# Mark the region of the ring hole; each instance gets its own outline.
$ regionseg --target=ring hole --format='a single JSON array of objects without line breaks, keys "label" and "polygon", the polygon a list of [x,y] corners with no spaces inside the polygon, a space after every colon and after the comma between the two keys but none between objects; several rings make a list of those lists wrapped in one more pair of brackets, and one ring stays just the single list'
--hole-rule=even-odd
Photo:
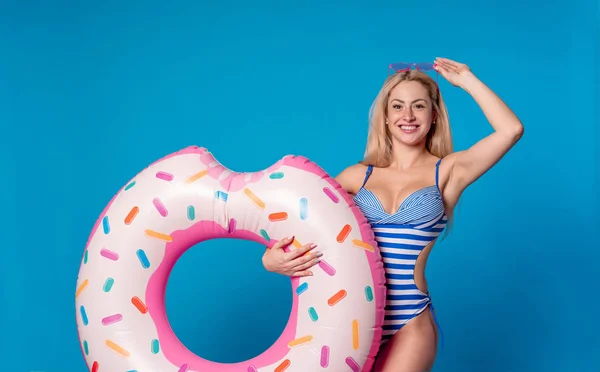
[{"label": "ring hole", "polygon": [[267,272],[262,265],[262,257],[265,247],[257,243],[243,240],[222,238],[206,241],[191,247],[177,261],[169,277],[165,297],[166,312],[172,329],[183,345],[200,357],[214,362],[227,363],[237,363],[253,358],[266,350],[275,343],[286,327],[292,310],[292,288],[290,278]]}]

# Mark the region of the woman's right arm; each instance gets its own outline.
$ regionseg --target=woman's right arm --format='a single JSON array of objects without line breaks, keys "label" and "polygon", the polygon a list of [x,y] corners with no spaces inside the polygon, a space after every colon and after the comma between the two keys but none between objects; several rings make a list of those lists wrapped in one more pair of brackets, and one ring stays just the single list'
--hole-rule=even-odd
[{"label": "woman's right arm", "polygon": [[[293,242],[294,237],[289,237],[279,241],[271,248],[267,248],[262,258],[263,265],[267,271],[273,272],[292,277],[307,276],[313,275],[310,269],[319,262],[322,252],[310,252],[317,246],[314,244],[309,244],[297,249],[290,250],[287,252],[283,249]],[[359,164],[355,164],[344,169],[335,179],[345,191],[351,194],[355,194],[360,188],[362,178],[366,170],[366,166]]]},{"label": "woman's right arm", "polygon": [[263,265],[267,271],[273,272],[292,277],[312,276],[312,273],[309,269],[318,263],[322,254],[321,252],[310,252],[317,246],[314,244],[308,244],[299,248],[287,252],[283,249],[293,242],[294,237],[289,237],[281,240],[274,244],[272,248],[267,248],[262,258]]}]

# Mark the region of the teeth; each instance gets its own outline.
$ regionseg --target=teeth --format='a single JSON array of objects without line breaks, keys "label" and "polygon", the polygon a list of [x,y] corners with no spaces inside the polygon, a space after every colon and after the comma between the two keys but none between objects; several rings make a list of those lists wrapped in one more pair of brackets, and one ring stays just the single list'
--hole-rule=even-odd
[{"label": "teeth", "polygon": [[401,126],[401,129],[410,130],[416,129],[416,126],[412,125],[414,126]]}]

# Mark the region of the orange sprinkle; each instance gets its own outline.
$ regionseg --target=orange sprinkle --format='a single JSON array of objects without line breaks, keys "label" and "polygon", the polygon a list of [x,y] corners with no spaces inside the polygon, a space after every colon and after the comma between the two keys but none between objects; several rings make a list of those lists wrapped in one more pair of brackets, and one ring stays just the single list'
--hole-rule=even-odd
[{"label": "orange sprinkle", "polygon": [[263,209],[265,208],[265,203],[253,193],[250,189],[246,188],[244,189],[244,193],[258,208]]},{"label": "orange sprinkle", "polygon": [[296,248],[301,248],[302,246],[300,242],[298,240],[294,239],[292,243]]},{"label": "orange sprinkle", "polygon": [[132,304],[143,314],[146,314],[147,312],[147,308],[143,302],[136,296],[131,299]]},{"label": "orange sprinkle", "polygon": [[145,232],[148,236],[162,240],[169,242],[173,241],[173,238],[169,235],[161,233],[151,230],[147,229]]},{"label": "orange sprinkle", "polygon": [[282,372],[286,370],[290,365],[291,363],[289,359],[286,359],[279,365],[275,368],[274,372]]},{"label": "orange sprinkle", "polygon": [[130,356],[130,353],[126,350],[120,346],[110,340],[106,340],[106,345],[113,350],[123,356],[128,357]]},{"label": "orange sprinkle", "polygon": [[189,177],[185,182],[187,184],[192,183],[208,174],[208,172],[207,170],[203,170],[203,171],[197,173]]},{"label": "orange sprinkle", "polygon": [[286,220],[288,215],[287,214],[286,212],[277,212],[269,215],[269,220],[273,222]]},{"label": "orange sprinkle", "polygon": [[346,291],[342,289],[343,290],[338,291],[338,292],[328,299],[328,305],[333,306],[346,297],[347,293]]},{"label": "orange sprinkle", "polygon": [[133,220],[139,212],[139,207],[135,206],[130,210],[124,221],[125,224],[130,225]]},{"label": "orange sprinkle", "polygon": [[355,240],[352,240],[353,244],[368,251],[373,252],[374,252],[374,248],[370,245],[363,241],[357,239],[353,239]]},{"label": "orange sprinkle", "polygon": [[293,347],[307,343],[313,340],[313,336],[308,335],[310,336],[307,336],[301,337],[291,341],[288,343],[288,347],[292,348]]},{"label": "orange sprinkle", "polygon": [[339,233],[336,239],[337,239],[337,242],[342,243],[347,237],[352,229],[350,225],[348,224],[346,224]]},{"label": "orange sprinkle", "polygon": [[357,350],[359,347],[359,324],[357,319],[354,319],[352,322],[352,338],[353,346],[354,350]]},{"label": "orange sprinkle", "polygon": [[79,287],[76,292],[76,299],[80,294],[84,289],[85,289],[88,284],[88,279],[85,279]]}]

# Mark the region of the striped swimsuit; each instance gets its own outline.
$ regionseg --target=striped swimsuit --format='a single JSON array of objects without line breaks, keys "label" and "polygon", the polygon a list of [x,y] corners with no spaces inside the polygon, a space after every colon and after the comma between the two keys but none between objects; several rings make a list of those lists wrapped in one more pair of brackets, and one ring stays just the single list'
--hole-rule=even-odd
[{"label": "striped swimsuit", "polygon": [[435,185],[427,186],[412,193],[404,200],[397,211],[392,214],[386,213],[380,201],[365,185],[374,167],[369,165],[365,178],[361,187],[354,197],[354,202],[363,213],[373,229],[381,254],[386,276],[387,293],[382,343],[386,342],[400,329],[429,306],[433,311],[433,306],[430,295],[418,289],[414,280],[414,270],[417,259],[422,250],[431,242],[436,239],[445,228],[447,220],[438,181],[440,160],[436,163],[435,174]]}]

